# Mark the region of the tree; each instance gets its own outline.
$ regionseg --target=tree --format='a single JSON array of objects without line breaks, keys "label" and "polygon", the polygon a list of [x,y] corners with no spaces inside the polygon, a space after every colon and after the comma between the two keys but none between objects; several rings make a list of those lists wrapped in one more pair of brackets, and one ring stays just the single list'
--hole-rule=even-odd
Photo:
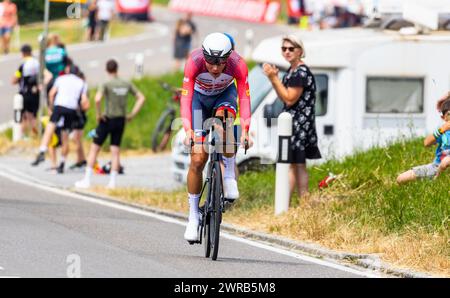
[{"label": "tree", "polygon": [[[20,24],[25,24],[35,22],[42,22],[44,17],[44,12],[45,0],[11,0],[17,5],[18,9],[19,20]],[[59,3],[51,3],[50,16],[51,19],[55,19],[62,18],[66,17],[66,11],[69,4]]]}]

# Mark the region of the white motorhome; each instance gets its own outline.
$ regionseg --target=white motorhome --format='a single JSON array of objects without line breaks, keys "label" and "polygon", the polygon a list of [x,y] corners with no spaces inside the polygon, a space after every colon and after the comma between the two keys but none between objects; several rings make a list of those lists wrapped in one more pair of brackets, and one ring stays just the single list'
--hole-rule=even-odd
[{"label": "white motorhome", "polygon": [[[450,32],[436,31],[426,35],[403,35],[398,32],[359,28],[312,32],[298,32],[299,37],[304,41],[306,52],[306,63],[315,75],[317,85],[316,108],[316,124],[320,148],[324,160],[346,156],[358,150],[364,150],[374,146],[382,146],[393,140],[403,137],[421,136],[433,130],[441,121],[436,109],[436,100],[450,89]],[[251,131],[255,144],[245,156],[242,150],[238,152],[237,161],[239,165],[254,161],[273,162],[277,160],[278,143],[276,121],[267,120],[277,116],[282,106],[270,83],[264,75],[259,64],[250,73],[249,79],[252,102],[252,114]],[[289,66],[281,55],[280,50],[282,36],[278,36],[262,41],[253,52],[253,60],[259,63],[272,63],[285,72]],[[190,157],[184,151],[181,142],[185,133],[180,131],[175,139],[173,146],[173,172],[177,180],[185,181]]]}]

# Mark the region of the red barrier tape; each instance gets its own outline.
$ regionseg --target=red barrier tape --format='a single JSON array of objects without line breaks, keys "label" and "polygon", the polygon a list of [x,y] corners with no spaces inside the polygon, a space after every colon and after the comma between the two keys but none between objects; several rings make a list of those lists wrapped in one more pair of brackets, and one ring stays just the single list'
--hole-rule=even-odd
[{"label": "red barrier tape", "polygon": [[254,22],[273,23],[277,20],[280,9],[280,2],[271,0],[171,0],[169,4],[170,9],[181,12],[190,12],[197,14],[221,17],[237,19]]}]

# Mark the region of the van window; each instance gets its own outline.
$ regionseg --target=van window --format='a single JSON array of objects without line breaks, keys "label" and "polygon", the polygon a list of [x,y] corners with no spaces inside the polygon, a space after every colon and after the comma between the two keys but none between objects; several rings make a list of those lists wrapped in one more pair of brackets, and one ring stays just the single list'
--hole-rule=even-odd
[{"label": "van window", "polygon": [[424,109],[424,82],[423,78],[406,78],[384,77],[368,77],[366,85],[366,113],[423,113]]},{"label": "van window", "polygon": [[315,112],[316,116],[323,116],[327,114],[328,106],[328,75],[324,74],[317,74],[319,75],[315,75],[316,85],[316,97]]}]

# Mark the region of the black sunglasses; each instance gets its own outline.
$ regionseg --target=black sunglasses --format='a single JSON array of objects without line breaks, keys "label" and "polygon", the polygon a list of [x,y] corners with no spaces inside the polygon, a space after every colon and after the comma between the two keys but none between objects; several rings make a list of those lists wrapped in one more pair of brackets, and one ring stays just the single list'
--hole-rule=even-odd
[{"label": "black sunglasses", "polygon": [[281,48],[282,52],[286,52],[284,51],[289,50],[289,52],[295,52],[293,51],[297,48],[295,47],[286,47],[282,46]]},{"label": "black sunglasses", "polygon": [[204,55],[205,59],[205,60],[208,64],[215,65],[221,65],[226,64],[228,58],[220,57],[216,57]]}]

